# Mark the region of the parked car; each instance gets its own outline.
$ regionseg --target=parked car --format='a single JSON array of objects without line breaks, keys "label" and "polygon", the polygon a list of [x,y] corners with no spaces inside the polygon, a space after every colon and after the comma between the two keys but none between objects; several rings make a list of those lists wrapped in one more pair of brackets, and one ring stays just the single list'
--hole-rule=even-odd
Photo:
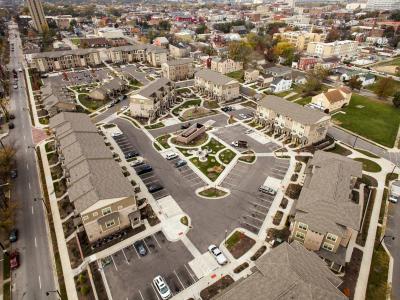
[{"label": "parked car", "polygon": [[17,241],[18,239],[18,230],[15,228],[11,230],[9,236],[9,241],[12,243]]},{"label": "parked car", "polygon": [[22,68],[19,68],[18,71],[21,72],[23,71]]},{"label": "parked car", "polygon": [[120,110],[121,111],[123,111],[129,108],[128,106],[122,106]]},{"label": "parked car", "polygon": [[133,150],[126,152],[124,156],[125,156],[125,159],[128,159],[133,158],[139,155],[139,154],[136,150]]},{"label": "parked car", "polygon": [[147,188],[150,193],[154,193],[163,189],[163,187],[161,184],[157,183],[154,183],[149,185],[148,184]]},{"label": "parked car", "polygon": [[15,115],[13,114],[9,114],[9,119],[13,120],[14,118],[15,120]]},{"label": "parked car", "polygon": [[249,134],[253,133],[253,129],[249,129],[244,132],[247,134]]},{"label": "parked car", "polygon": [[397,203],[399,199],[399,197],[394,195],[390,195],[388,200],[393,203]]},{"label": "parked car", "polygon": [[140,256],[144,256],[147,255],[147,250],[143,243],[144,242],[137,241],[139,242],[134,243],[134,247],[135,247]]},{"label": "parked car", "polygon": [[209,251],[214,257],[220,265],[224,265],[228,262],[226,257],[225,256],[218,247],[214,245],[210,245],[208,248]]},{"label": "parked car", "polygon": [[180,159],[175,163],[175,167],[178,168],[186,165],[187,163],[185,160],[181,159]]},{"label": "parked car", "polygon": [[171,151],[169,153],[168,151],[165,155],[165,157],[167,160],[171,160],[177,157],[178,156],[175,152]]},{"label": "parked car", "polygon": [[141,175],[152,171],[153,170],[151,166],[146,164],[142,165],[135,169],[137,170],[136,171],[137,175]]},{"label": "parked car", "polygon": [[165,281],[161,276],[156,276],[153,280],[153,284],[157,292],[161,297],[164,300],[169,299],[172,295],[171,291],[169,287]]},{"label": "parked car", "polygon": [[116,103],[112,102],[108,104],[107,107],[108,108],[110,108],[114,106],[115,104]]},{"label": "parked car", "polygon": [[17,169],[12,169],[10,172],[10,177],[13,179],[17,178],[18,174],[18,173]]},{"label": "parked car", "polygon": [[185,124],[183,124],[181,125],[181,129],[186,129],[190,127],[191,123],[189,122]]},{"label": "parked car", "polygon": [[123,135],[123,133],[121,132],[114,132],[110,135],[113,137],[117,137]]},{"label": "parked car", "polygon": [[230,144],[235,147],[246,148],[248,147],[248,143],[249,142],[245,141],[237,140],[239,141],[234,141]]},{"label": "parked car", "polygon": [[144,164],[144,161],[142,160],[136,160],[135,162],[131,164],[132,167],[136,167]]},{"label": "parked car", "polygon": [[18,268],[20,264],[19,253],[17,250],[14,250],[14,251],[10,253],[10,266],[11,270],[14,270]]},{"label": "parked car", "polygon": [[15,127],[14,123],[10,122],[8,124],[9,129],[11,129],[15,128]]},{"label": "parked car", "polygon": [[14,89],[17,89],[18,87],[17,83],[16,85],[15,83],[13,86]]}]

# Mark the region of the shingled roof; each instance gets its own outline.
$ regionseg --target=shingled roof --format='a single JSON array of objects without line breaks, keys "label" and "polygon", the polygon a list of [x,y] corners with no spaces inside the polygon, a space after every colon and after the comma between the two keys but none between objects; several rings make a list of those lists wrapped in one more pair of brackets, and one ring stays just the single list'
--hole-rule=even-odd
[{"label": "shingled roof", "polygon": [[212,82],[219,85],[223,85],[233,83],[238,83],[238,81],[234,79],[224,75],[218,72],[210,70],[211,69],[203,69],[196,72],[195,77],[203,78],[204,79]]},{"label": "shingled roof", "polygon": [[244,279],[238,281],[222,294],[215,298],[219,300],[241,300],[245,299],[260,300],[270,299],[291,300],[295,299],[300,300],[328,299],[333,300],[343,300],[348,298],[336,288],[341,284],[341,280],[332,273],[328,268],[325,262],[319,258],[316,254],[306,249],[299,242],[295,241],[290,244],[286,243],[281,244],[270,252],[258,259],[256,263],[256,271],[251,275]]}]

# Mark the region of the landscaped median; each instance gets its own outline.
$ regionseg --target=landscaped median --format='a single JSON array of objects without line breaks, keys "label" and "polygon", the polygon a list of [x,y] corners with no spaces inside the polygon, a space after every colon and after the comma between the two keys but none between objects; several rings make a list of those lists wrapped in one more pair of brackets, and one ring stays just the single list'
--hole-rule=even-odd
[{"label": "landscaped median", "polygon": [[213,187],[209,187],[198,192],[198,195],[202,197],[214,199],[222,198],[229,194],[228,193],[228,192],[220,188]]},{"label": "landscaped median", "polygon": [[204,160],[206,161],[199,161],[201,160],[197,157],[190,158],[190,161],[205,175],[212,181],[215,181],[225,168],[225,167],[218,162],[214,156],[206,156],[208,157]]},{"label": "landscaped median", "polygon": [[220,161],[227,165],[235,158],[236,154],[235,152],[229,149],[226,149],[219,153],[218,157]]},{"label": "landscaped median", "polygon": [[377,173],[381,171],[382,170],[380,165],[377,163],[371,160],[363,158],[355,158],[354,160],[362,163],[362,167],[364,171],[369,172]]},{"label": "landscaped median", "polygon": [[251,249],[255,243],[255,240],[249,237],[244,233],[240,231],[236,231],[226,240],[225,245],[228,250],[236,260],[237,259],[239,258]]},{"label": "landscaped median", "polygon": [[171,136],[170,134],[167,134],[160,136],[156,138],[157,142],[165,149],[169,149],[170,147],[169,143],[168,145],[168,140]]}]

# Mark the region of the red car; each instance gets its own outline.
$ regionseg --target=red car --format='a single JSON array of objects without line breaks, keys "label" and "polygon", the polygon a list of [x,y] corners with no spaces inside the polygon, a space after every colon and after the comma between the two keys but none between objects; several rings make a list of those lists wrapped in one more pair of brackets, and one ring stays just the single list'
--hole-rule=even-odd
[{"label": "red car", "polygon": [[10,266],[11,270],[14,270],[18,268],[20,264],[19,257],[19,252],[16,250],[10,253]]}]

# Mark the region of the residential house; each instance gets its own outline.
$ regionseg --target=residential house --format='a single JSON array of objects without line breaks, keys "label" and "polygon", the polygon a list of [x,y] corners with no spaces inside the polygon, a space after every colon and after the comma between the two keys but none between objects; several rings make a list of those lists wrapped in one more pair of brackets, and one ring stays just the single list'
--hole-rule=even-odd
[{"label": "residential house", "polygon": [[226,76],[214,71],[207,69],[203,69],[195,73],[195,88],[201,92],[214,99],[220,102],[224,102],[232,100],[238,98],[240,95],[239,89],[240,85],[238,81],[232,78]]},{"label": "residential house", "polygon": [[376,78],[375,75],[374,75],[370,73],[366,73],[358,75],[358,79],[360,80],[363,87],[366,86],[370,85],[374,83],[375,83]]},{"label": "residential house", "polygon": [[288,42],[293,46],[299,51],[301,51],[305,50],[310,42],[324,42],[326,38],[326,34],[324,33],[314,33],[306,31],[287,31],[285,32],[279,33],[275,33],[273,37],[275,38],[273,39],[279,38]]},{"label": "residential house", "polygon": [[212,58],[211,63],[211,67],[210,65],[211,70],[221,73],[221,74],[225,74],[241,70],[243,69],[243,63],[239,62],[237,62],[233,61],[235,60],[217,57],[216,58]]},{"label": "residential house", "polygon": [[180,42],[174,45],[173,44],[169,45],[170,56],[173,58],[182,58],[189,57],[191,49],[189,45],[188,45],[184,43]]},{"label": "residential house", "polygon": [[75,97],[73,92],[64,87],[61,87],[57,85],[52,85],[51,82],[48,82],[40,88],[40,98],[43,104],[44,108],[47,112],[50,117],[51,117],[59,113],[64,111],[69,112],[76,111],[77,105],[75,101]]},{"label": "residential house", "polygon": [[348,249],[349,242],[356,239],[360,226],[362,211],[362,201],[352,199],[352,191],[357,179],[362,176],[362,163],[337,154],[321,151],[317,151],[307,166],[305,182],[296,205],[294,218],[290,225],[291,239],[299,241],[308,249],[317,253],[333,269],[340,273],[350,255],[346,255],[347,250],[352,252],[352,248]]},{"label": "residential house", "polygon": [[314,253],[305,249],[299,242],[295,241],[289,244],[285,242],[278,246],[259,258],[256,262],[251,274],[238,280],[229,287],[223,290],[220,294],[216,296],[215,300],[237,300],[250,299],[254,300],[277,299],[285,300],[290,299],[319,299],[342,300],[349,299],[339,290],[342,280],[330,271],[321,259]]},{"label": "residential house", "polygon": [[168,48],[169,42],[167,38],[165,37],[158,37],[153,40],[153,45],[160,46],[158,47]]},{"label": "residential house", "polygon": [[99,51],[95,49],[74,49],[76,50],[58,51],[34,53],[29,55],[31,61],[32,67],[36,69],[41,72],[46,72],[59,71],[68,69],[75,68],[95,67],[103,63],[101,62]]},{"label": "residential house", "polygon": [[258,77],[257,82],[258,86],[261,88],[268,88],[274,79],[275,78],[271,75],[262,75]]},{"label": "residential house", "polygon": [[244,73],[244,81],[247,82],[252,82],[257,80],[260,74],[259,70],[255,69],[246,69]]},{"label": "residential house", "polygon": [[175,94],[174,87],[174,83],[165,77],[162,77],[150,83],[139,90],[135,94],[131,94],[129,100],[130,112],[132,116],[143,118],[147,118],[151,120],[155,119],[159,116],[167,112],[170,107],[174,104],[176,99]]},{"label": "residential house", "polygon": [[310,42],[307,47],[307,54],[312,56],[316,56],[322,58],[326,58],[334,56],[341,58],[350,58],[356,55],[358,47],[358,42],[350,40],[345,40],[341,41],[337,41],[329,43],[317,42]]},{"label": "residential house", "polygon": [[136,201],[136,197],[133,186],[122,173],[120,166],[114,159],[110,150],[105,145],[103,137],[99,135],[96,127],[87,114],[62,112],[50,118],[50,127],[54,136],[56,147],[67,184],[68,198],[75,210],[76,215],[80,216],[84,228],[91,243],[123,229],[139,227],[142,223]]},{"label": "residential house", "polygon": [[292,79],[289,77],[275,77],[270,84],[270,88],[271,92],[276,93],[278,93],[290,90],[291,88],[292,83]]},{"label": "residential house", "polygon": [[322,110],[327,113],[340,109],[348,105],[350,101],[352,94],[351,89],[343,85],[342,87],[334,89],[330,89],[326,92],[323,92],[317,95],[312,97],[311,103],[315,107]]},{"label": "residential house", "polygon": [[270,130],[277,134],[283,134],[293,142],[305,146],[321,141],[325,138],[329,127],[331,117],[323,112],[302,106],[273,95],[267,95],[258,102],[257,109],[256,120],[260,123],[264,125]]},{"label": "residential house", "polygon": [[307,71],[313,69],[316,64],[318,63],[318,59],[314,57],[300,57],[297,67],[300,70]]},{"label": "residential house", "polygon": [[185,58],[183,59],[171,60],[164,63],[161,65],[163,77],[165,77],[169,79],[169,80],[176,81],[186,80],[190,78],[193,78],[194,72],[193,63],[193,59],[189,58]]},{"label": "residential house", "polygon": [[248,32],[247,28],[243,25],[238,25],[240,26],[232,26],[231,31],[231,33],[236,33],[242,35],[247,34]]},{"label": "residential house", "polygon": [[292,71],[293,71],[292,68],[284,66],[278,65],[274,66],[273,66],[265,68],[265,73],[271,75],[275,77],[283,77],[291,75]]},{"label": "residential house", "polygon": [[112,96],[122,93],[125,89],[128,83],[124,80],[119,78],[115,78],[105,83],[104,83],[99,87],[94,89],[89,93],[89,97],[92,99],[96,100],[103,101]]}]

